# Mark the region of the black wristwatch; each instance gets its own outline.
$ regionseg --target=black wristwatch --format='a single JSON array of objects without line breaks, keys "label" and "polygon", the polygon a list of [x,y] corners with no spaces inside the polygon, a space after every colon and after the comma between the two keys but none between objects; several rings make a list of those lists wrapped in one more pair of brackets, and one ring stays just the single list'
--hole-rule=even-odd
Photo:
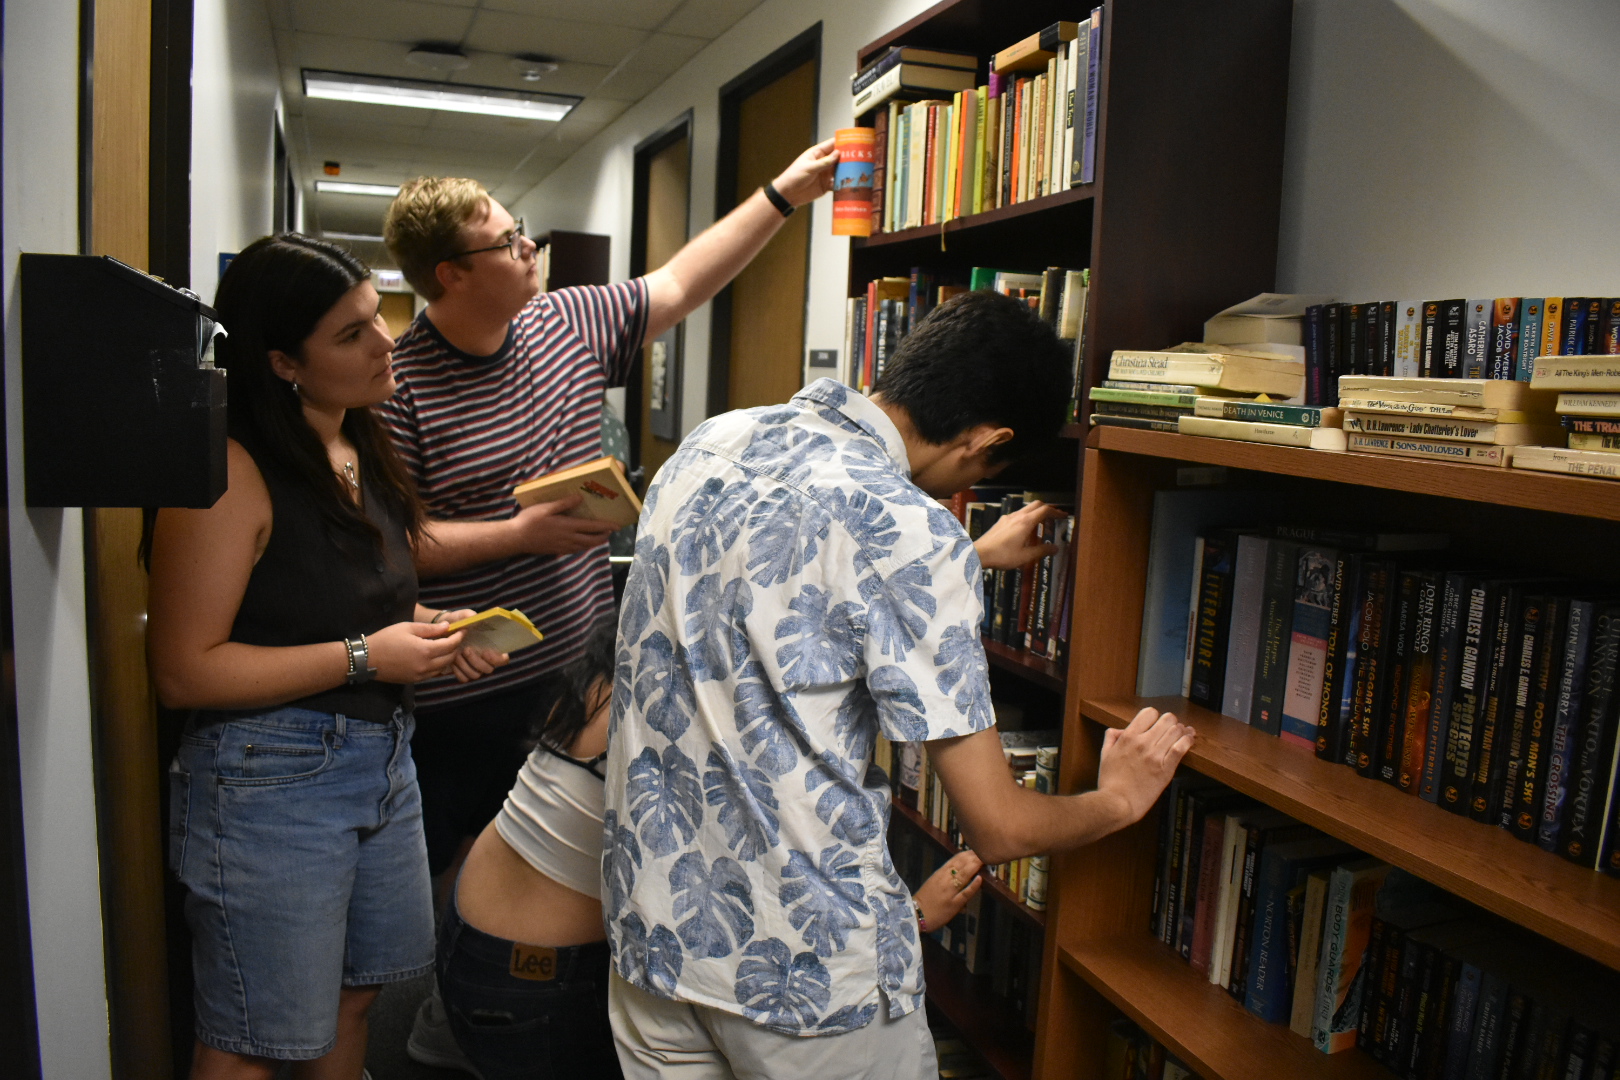
[{"label": "black wristwatch", "polygon": [[369,664],[368,645],[364,634],[355,637],[343,639],[348,657],[348,670],[346,674],[346,682],[352,686],[369,681],[377,676],[377,669]]},{"label": "black wristwatch", "polygon": [[761,188],[766,197],[784,218],[791,216],[795,211],[795,207],[775,188],[773,183],[768,182]]}]

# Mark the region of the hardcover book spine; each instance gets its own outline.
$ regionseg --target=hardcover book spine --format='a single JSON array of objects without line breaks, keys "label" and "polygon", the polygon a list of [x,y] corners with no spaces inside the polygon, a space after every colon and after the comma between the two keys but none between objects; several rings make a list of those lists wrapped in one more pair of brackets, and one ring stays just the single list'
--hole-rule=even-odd
[{"label": "hardcover book spine", "polygon": [[1189,688],[1189,698],[1197,704],[1217,711],[1221,710],[1233,584],[1233,565],[1235,534],[1211,534],[1204,538],[1204,553],[1198,605],[1192,676]]},{"label": "hardcover book spine", "polygon": [[1262,537],[1243,536],[1239,540],[1234,569],[1233,600],[1222,702],[1222,713],[1248,724],[1253,700],[1255,664],[1260,630],[1260,620],[1267,559],[1268,542]]},{"label": "hardcover book spine", "polygon": [[1378,316],[1378,340],[1379,344],[1377,374],[1384,376],[1393,376],[1396,372],[1397,339],[1400,302],[1392,300],[1380,302]]},{"label": "hardcover book spine", "polygon": [[1202,827],[1199,880],[1194,909],[1194,928],[1189,959],[1191,967],[1207,976],[1210,966],[1210,959],[1220,882],[1222,849],[1225,832],[1225,817],[1217,813],[1207,813]]},{"label": "hardcover book spine", "polygon": [[1438,602],[1440,597],[1440,575],[1432,572],[1420,572],[1415,575],[1410,643],[1404,699],[1400,704],[1404,717],[1397,787],[1406,792],[1419,795],[1428,756],[1431,712],[1434,698],[1434,668]]},{"label": "hardcover book spine", "polygon": [[1476,733],[1475,759],[1471,785],[1469,813],[1477,821],[1491,821],[1502,777],[1501,762],[1505,757],[1499,744],[1505,736],[1507,725],[1504,718],[1512,709],[1512,689],[1516,683],[1523,626],[1522,615],[1523,592],[1519,586],[1510,585],[1502,591],[1493,618],[1495,628],[1482,717]]},{"label": "hardcover book spine", "polygon": [[1602,327],[1605,305],[1602,298],[1586,298],[1585,315],[1582,331],[1582,355],[1602,354],[1606,352],[1601,343]]},{"label": "hardcover book spine", "polygon": [[1433,695],[1428,714],[1428,725],[1419,792],[1421,799],[1433,803],[1438,801],[1443,770],[1445,766],[1448,728],[1455,693],[1461,643],[1463,598],[1467,592],[1467,583],[1461,574],[1450,573],[1444,576],[1437,614],[1437,625],[1434,660]]},{"label": "hardcover book spine", "polygon": [[1419,377],[1436,377],[1439,360],[1439,315],[1440,303],[1435,301],[1424,301],[1421,309],[1420,362]]},{"label": "hardcover book spine", "polygon": [[1578,729],[1577,723],[1583,701],[1587,668],[1597,608],[1595,602],[1577,599],[1570,602],[1564,634],[1563,653],[1558,675],[1547,761],[1546,782],[1537,820],[1535,843],[1544,850],[1555,851],[1567,799]]},{"label": "hardcover book spine", "polygon": [[1586,298],[1564,297],[1564,310],[1560,333],[1559,354],[1568,356],[1581,355],[1584,347],[1587,310]]},{"label": "hardcover book spine", "polygon": [[1398,787],[1400,762],[1404,744],[1406,674],[1410,656],[1411,628],[1414,616],[1416,585],[1416,573],[1398,573],[1395,589],[1394,614],[1394,636],[1389,649],[1387,679],[1384,696],[1376,703],[1379,708],[1377,750],[1377,778]]},{"label": "hardcover book spine", "polygon": [[1351,303],[1343,307],[1343,365],[1340,373],[1356,375],[1372,374],[1364,369],[1366,363],[1367,311],[1369,305],[1362,303]]},{"label": "hardcover book spine", "polygon": [[1421,373],[1424,322],[1421,301],[1413,300],[1397,301],[1395,340],[1395,351],[1392,374],[1398,377],[1419,377]]},{"label": "hardcover book spine", "polygon": [[1234,928],[1234,936],[1231,959],[1225,985],[1228,993],[1241,1001],[1243,997],[1247,966],[1251,955],[1251,934],[1259,854],[1266,840],[1266,830],[1258,827],[1247,828],[1244,845],[1241,853],[1242,867]]},{"label": "hardcover book spine", "polygon": [[1601,335],[1602,345],[1600,351],[1608,355],[1620,355],[1620,298],[1608,298],[1604,300],[1605,312]]},{"label": "hardcover book spine", "polygon": [[1305,548],[1299,550],[1293,584],[1293,605],[1279,738],[1314,751],[1316,746],[1332,605],[1334,581],[1340,560],[1337,552],[1330,549]]},{"label": "hardcover book spine", "polygon": [[1377,776],[1379,719],[1387,677],[1395,585],[1392,564],[1381,562],[1369,564],[1361,600],[1362,608],[1359,639],[1354,711],[1351,722],[1347,760],[1362,775],[1371,778]]},{"label": "hardcover book spine", "polygon": [[1363,321],[1362,354],[1359,362],[1360,374],[1376,376],[1383,374],[1381,367],[1381,318],[1382,304],[1378,302],[1370,302],[1363,305]]},{"label": "hardcover book spine", "polygon": [[1269,547],[1254,679],[1254,690],[1249,721],[1251,726],[1275,736],[1280,732],[1282,704],[1289,658],[1290,625],[1292,621],[1294,584],[1297,574],[1299,546],[1281,541],[1272,541]]},{"label": "hardcover book spine", "polygon": [[1475,1027],[1480,995],[1482,972],[1480,967],[1473,963],[1462,963],[1459,968],[1452,1008],[1448,1014],[1441,1080],[1464,1080]]},{"label": "hardcover book spine", "polygon": [[1326,395],[1326,373],[1323,368],[1324,328],[1324,305],[1313,305],[1306,308],[1304,324],[1305,336],[1305,403],[1310,406],[1321,406],[1328,403]]}]

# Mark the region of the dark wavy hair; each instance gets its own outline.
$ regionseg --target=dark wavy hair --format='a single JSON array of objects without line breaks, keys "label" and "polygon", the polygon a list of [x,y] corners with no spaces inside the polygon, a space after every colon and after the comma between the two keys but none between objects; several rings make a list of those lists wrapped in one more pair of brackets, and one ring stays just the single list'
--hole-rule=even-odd
[{"label": "dark wavy hair", "polygon": [[562,670],[556,695],[549,709],[539,716],[531,732],[533,743],[543,743],[565,753],[590,721],[597,687],[604,682],[603,690],[611,691],[615,667],[616,617],[598,622],[587,638],[582,655]]},{"label": "dark wavy hair", "polygon": [[[252,453],[260,467],[272,467],[309,485],[334,538],[363,538],[380,547],[382,535],[346,492],[319,439],[306,420],[296,391],[273,371],[268,353],[273,350],[302,359],[304,345],[320,321],[349,290],[370,277],[370,270],[352,254],[339,246],[292,232],[258,239],[234,258],[219,282],[214,305],[228,334],[216,344],[217,363],[228,372],[228,433]],[[424,529],[425,512],[415,487],[372,408],[351,408],[346,413],[341,429],[355,448],[362,472],[415,544]]]}]

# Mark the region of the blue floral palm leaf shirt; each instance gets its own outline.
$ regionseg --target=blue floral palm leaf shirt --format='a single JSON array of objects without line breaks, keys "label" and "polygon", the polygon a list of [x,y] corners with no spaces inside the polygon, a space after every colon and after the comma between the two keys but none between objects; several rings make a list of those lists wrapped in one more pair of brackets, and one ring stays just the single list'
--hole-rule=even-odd
[{"label": "blue floral palm leaf shirt", "polygon": [[966,735],[992,725],[986,665],[978,631],[982,610],[980,563],[959,522],[912,483],[902,439],[882,409],[837,383],[823,378],[784,405],[729,413],[702,424],[667,462],[647,496],[621,614],[612,716],[603,863],[605,915],[615,966],[624,979],[653,994],[737,1013],[773,1030],[808,1036],[860,1029],[883,1007],[895,1018],[922,1004],[921,960],[913,906],[886,853],[889,779],[871,763],[876,734],[903,742]]}]

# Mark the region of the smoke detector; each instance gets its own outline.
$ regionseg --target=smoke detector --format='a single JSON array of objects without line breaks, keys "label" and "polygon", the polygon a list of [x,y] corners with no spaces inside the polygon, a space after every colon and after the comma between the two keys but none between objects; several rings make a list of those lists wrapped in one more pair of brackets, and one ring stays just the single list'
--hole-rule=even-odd
[{"label": "smoke detector", "polygon": [[423,43],[416,46],[409,51],[406,58],[412,64],[442,73],[449,73],[463,70],[469,66],[470,60],[457,46],[439,43]]},{"label": "smoke detector", "polygon": [[525,81],[532,82],[538,81],[545,76],[558,70],[559,63],[550,57],[536,54],[520,54],[511,58],[510,65],[513,71]]}]

